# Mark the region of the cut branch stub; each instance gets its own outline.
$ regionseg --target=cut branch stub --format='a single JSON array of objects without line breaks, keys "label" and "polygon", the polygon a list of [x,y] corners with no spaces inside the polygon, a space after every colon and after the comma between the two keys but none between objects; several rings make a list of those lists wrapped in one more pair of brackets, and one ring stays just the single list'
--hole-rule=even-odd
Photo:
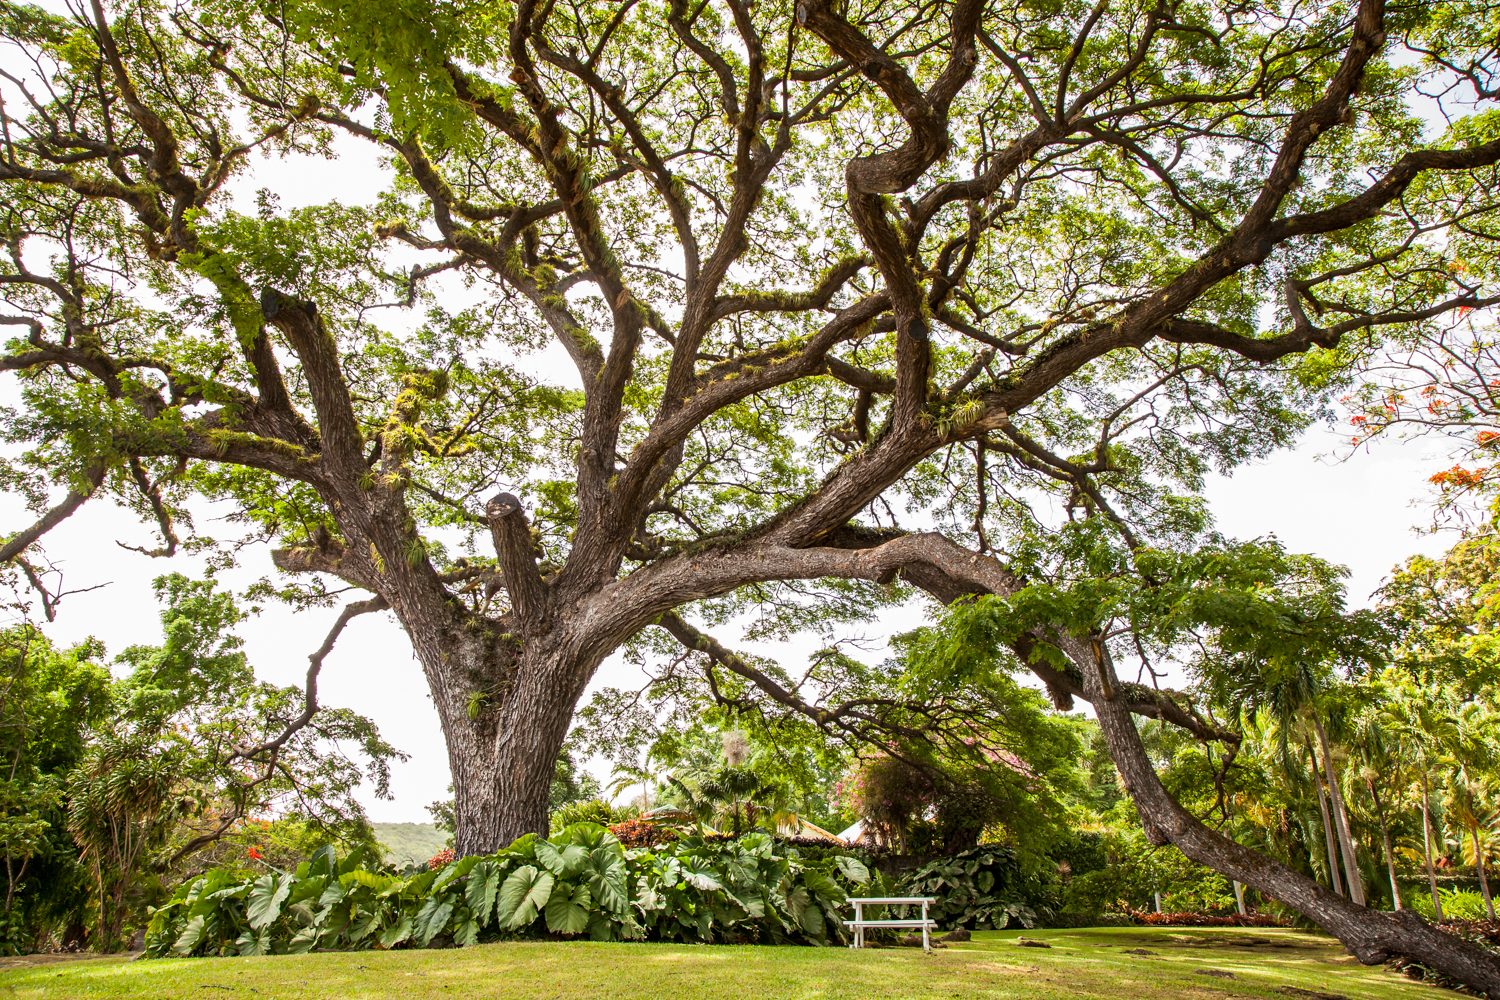
[{"label": "cut branch stub", "polygon": [[533,555],[529,526],[518,498],[508,493],[499,493],[486,504],[486,513],[496,553],[504,576],[505,584],[517,617],[530,629],[541,625],[545,615],[546,589]]}]

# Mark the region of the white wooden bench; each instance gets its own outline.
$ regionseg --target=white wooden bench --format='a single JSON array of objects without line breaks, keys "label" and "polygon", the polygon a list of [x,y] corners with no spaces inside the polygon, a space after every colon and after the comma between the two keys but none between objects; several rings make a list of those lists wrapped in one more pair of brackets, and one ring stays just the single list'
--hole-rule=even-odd
[{"label": "white wooden bench", "polygon": [[[843,921],[854,932],[850,948],[864,947],[864,929],[869,928],[921,928],[924,952],[931,952],[930,931],[936,928],[936,922],[928,919],[927,912],[928,904],[936,901],[936,897],[851,897],[848,901],[855,907],[855,919]],[[921,919],[865,919],[862,910],[865,905],[921,905],[922,913]]]}]

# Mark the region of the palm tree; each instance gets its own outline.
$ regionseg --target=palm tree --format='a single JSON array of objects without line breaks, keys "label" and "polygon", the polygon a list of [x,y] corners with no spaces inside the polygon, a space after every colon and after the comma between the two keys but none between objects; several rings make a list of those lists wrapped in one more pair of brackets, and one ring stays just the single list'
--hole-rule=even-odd
[{"label": "palm tree", "polygon": [[1315,698],[1309,701],[1306,710],[1311,719],[1321,751],[1334,823],[1342,850],[1344,871],[1348,881],[1351,899],[1362,907],[1366,902],[1361,875],[1349,827],[1341,783],[1336,771],[1328,737],[1323,721],[1323,713]]},{"label": "palm tree", "polygon": [[1471,855],[1476,868],[1489,919],[1495,922],[1496,913],[1488,882],[1480,840],[1480,829],[1493,824],[1494,814],[1483,805],[1486,789],[1483,781],[1470,777],[1473,772],[1484,773],[1496,760],[1496,750],[1491,736],[1497,721],[1495,716],[1479,704],[1469,703],[1460,708],[1453,733],[1452,759],[1457,766],[1449,781],[1454,817],[1470,836],[1465,852]]},{"label": "palm tree", "polygon": [[[1309,739],[1304,736],[1319,789],[1319,804],[1324,813],[1325,835],[1329,843],[1329,864],[1332,885],[1336,892],[1343,893],[1337,868],[1341,860],[1351,899],[1363,906],[1365,898],[1353,842],[1349,832],[1345,808],[1323,720],[1324,708],[1319,701],[1335,703],[1330,679],[1309,660],[1282,663],[1275,674],[1237,693],[1241,709],[1260,708],[1269,711],[1277,721],[1284,742],[1292,730],[1302,728],[1302,723],[1310,722],[1322,753],[1321,773]],[[1326,786],[1328,799],[1324,802],[1322,789]]]},{"label": "palm tree", "polygon": [[[1398,755],[1393,752],[1393,738],[1385,723],[1382,713],[1367,707],[1357,718],[1354,728],[1352,744],[1360,756],[1362,762],[1358,773],[1372,800],[1381,834],[1392,894],[1394,910],[1401,911],[1403,907],[1394,860],[1394,849],[1390,826],[1377,782],[1383,777],[1388,781],[1399,774],[1401,762]],[[1377,688],[1375,693],[1383,693],[1383,688]]]},{"label": "palm tree", "polygon": [[1446,747],[1454,743],[1454,722],[1437,701],[1436,692],[1419,686],[1408,677],[1389,669],[1385,674],[1389,688],[1395,696],[1385,708],[1391,731],[1404,753],[1417,760],[1421,789],[1420,803],[1422,813],[1425,863],[1436,919],[1444,919],[1436,880],[1433,859],[1430,773]]},{"label": "palm tree", "polygon": [[1330,816],[1329,802],[1325,792],[1325,785],[1310,738],[1304,737],[1304,742],[1321,813],[1326,845],[1331,884],[1334,891],[1342,895],[1344,891],[1340,880],[1338,852]]}]

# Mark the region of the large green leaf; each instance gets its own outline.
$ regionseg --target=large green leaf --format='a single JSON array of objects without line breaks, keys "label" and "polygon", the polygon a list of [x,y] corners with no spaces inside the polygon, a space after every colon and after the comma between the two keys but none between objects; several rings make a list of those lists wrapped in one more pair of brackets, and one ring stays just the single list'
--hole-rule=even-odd
[{"label": "large green leaf", "polygon": [[200,914],[189,919],[171,949],[174,954],[181,955],[190,955],[202,940],[206,917]]},{"label": "large green leaf", "polygon": [[681,874],[683,880],[694,887],[703,891],[715,891],[721,889],[722,885],[715,872],[701,868],[695,858],[683,864]]},{"label": "large green leaf", "polygon": [[544,840],[537,840],[534,846],[536,859],[558,878],[569,878],[581,870],[588,858],[588,851],[578,844],[570,844],[560,847]]},{"label": "large green leaf", "polygon": [[837,866],[846,877],[859,884],[867,884],[870,880],[870,875],[867,867],[856,858],[841,855],[836,858]]},{"label": "large green leaf", "polygon": [[587,874],[590,891],[600,908],[613,914],[624,914],[629,906],[627,884],[628,872],[625,860],[621,854],[606,847],[600,847],[590,852],[584,870]]},{"label": "large green leaf", "polygon": [[402,884],[402,880],[394,877],[359,869],[340,874],[340,882],[347,887],[351,885],[359,885],[368,887],[378,892],[383,892],[391,888]]},{"label": "large green leaf", "polygon": [[786,901],[786,908],[792,919],[788,931],[793,930],[797,927],[802,925],[810,899],[807,888],[799,886],[787,894]]},{"label": "large green leaf", "polygon": [[465,857],[446,866],[437,877],[432,886],[434,890],[439,888],[451,881],[469,874],[473,868],[484,860],[481,856],[474,855]]},{"label": "large green leaf", "polygon": [[815,902],[809,902],[803,909],[801,916],[801,926],[805,933],[816,941],[822,942],[826,936],[826,924],[823,909]]},{"label": "large green leaf", "polygon": [[453,909],[453,902],[430,896],[418,913],[413,928],[413,940],[417,947],[425,947],[445,927]]},{"label": "large green leaf", "polygon": [[511,873],[501,886],[496,920],[510,929],[518,929],[531,923],[548,901],[554,882],[552,874],[527,864]]},{"label": "large green leaf", "polygon": [[287,953],[292,954],[304,954],[310,951],[316,944],[321,934],[321,930],[318,924],[311,924],[298,931],[287,943]]},{"label": "large green leaf", "polygon": [[293,875],[284,875],[279,878],[268,873],[256,880],[251,889],[247,904],[247,914],[250,926],[255,931],[261,931],[270,926],[280,914],[282,905],[290,893],[293,882]]},{"label": "large green leaf", "polygon": [[266,955],[270,950],[270,939],[269,934],[257,934],[251,931],[244,931],[235,942],[238,954],[245,957]]},{"label": "large green leaf", "polygon": [[590,851],[604,847],[618,851],[622,851],[619,841],[609,831],[607,827],[597,823],[585,821],[571,825],[550,840],[559,847],[571,844],[579,845]]},{"label": "large green leaf", "polygon": [[465,894],[466,902],[475,915],[480,926],[487,926],[495,904],[503,869],[493,861],[483,860],[469,871]]},{"label": "large green leaf", "polygon": [[382,931],[379,937],[379,942],[382,947],[388,949],[410,938],[413,926],[412,917],[408,914],[403,914],[399,920],[394,924]]},{"label": "large green leaf", "polygon": [[555,933],[572,935],[581,933],[588,927],[592,900],[587,886],[559,882],[553,887],[546,905],[545,913],[548,929]]}]

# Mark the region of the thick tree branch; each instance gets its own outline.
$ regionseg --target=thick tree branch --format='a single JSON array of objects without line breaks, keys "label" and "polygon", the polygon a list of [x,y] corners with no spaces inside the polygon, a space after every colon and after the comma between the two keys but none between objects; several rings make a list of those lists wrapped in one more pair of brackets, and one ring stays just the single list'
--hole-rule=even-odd
[{"label": "thick tree branch", "polygon": [[61,502],[49,510],[33,524],[10,538],[0,548],[0,565],[11,562],[23,553],[40,538],[74,513],[89,499],[102,483],[105,473],[105,466],[101,462],[89,468],[84,475],[84,490],[72,489]]}]

